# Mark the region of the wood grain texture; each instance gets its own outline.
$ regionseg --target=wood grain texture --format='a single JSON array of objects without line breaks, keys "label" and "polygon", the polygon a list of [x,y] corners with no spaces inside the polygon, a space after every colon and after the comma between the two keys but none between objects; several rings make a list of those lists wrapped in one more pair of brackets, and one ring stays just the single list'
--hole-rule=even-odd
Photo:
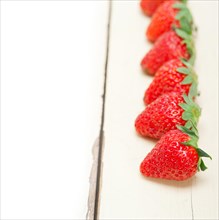
[{"label": "wood grain texture", "polygon": [[209,168],[205,173],[199,173],[193,178],[184,182],[179,182],[147,179],[141,176],[139,170],[140,163],[155,144],[155,141],[140,137],[136,133],[134,127],[134,121],[138,114],[144,109],[143,98],[144,92],[153,78],[144,74],[139,65],[141,59],[151,47],[145,37],[145,32],[150,20],[141,13],[138,1],[113,1],[112,11],[111,34],[109,57],[109,62],[106,97],[106,109],[104,129],[105,131],[105,146],[103,160],[102,188],[101,193],[99,215],[99,219],[212,219],[218,219],[218,143],[217,139],[218,129],[217,123],[218,99],[217,91],[218,73],[218,45],[217,41],[218,25],[218,1],[191,1],[189,4],[193,13],[197,25],[199,29],[197,39],[197,51],[198,55],[196,65],[196,69],[199,76],[199,88],[201,92],[201,96],[198,100],[203,109],[199,127],[201,137],[199,144],[209,152],[213,157],[213,161],[206,161]]}]

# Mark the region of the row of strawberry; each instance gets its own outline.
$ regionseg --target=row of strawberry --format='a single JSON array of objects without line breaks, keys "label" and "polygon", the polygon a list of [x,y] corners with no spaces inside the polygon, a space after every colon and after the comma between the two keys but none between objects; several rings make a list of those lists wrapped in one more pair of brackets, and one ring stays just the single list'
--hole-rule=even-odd
[{"label": "row of strawberry", "polygon": [[201,157],[211,157],[197,146],[199,137],[197,126],[201,110],[199,106],[195,103],[195,98],[198,94],[197,89],[197,76],[193,68],[195,57],[195,51],[193,35],[194,27],[192,15],[186,4],[186,0],[141,0],[141,7],[146,14],[150,16],[153,15],[149,26],[146,33],[148,39],[155,44],[153,48],[146,54],[141,63],[143,69],[149,74],[154,75],[154,79],[145,93],[144,100],[146,108],[137,118],[135,122],[135,126],[138,133],[143,136],[160,139],[152,150],[141,163],[140,170],[144,176],[158,178],[173,180],[185,180],[193,176],[199,170],[205,171],[206,167]]}]

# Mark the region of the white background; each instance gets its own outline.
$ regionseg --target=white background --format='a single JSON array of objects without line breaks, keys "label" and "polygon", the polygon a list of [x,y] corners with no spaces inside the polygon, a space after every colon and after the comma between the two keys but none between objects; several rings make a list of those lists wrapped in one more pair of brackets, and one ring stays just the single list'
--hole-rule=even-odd
[{"label": "white background", "polygon": [[1,75],[1,116],[2,122],[1,133],[1,219],[84,219],[86,215],[89,185],[89,178],[92,162],[92,147],[99,134],[101,115],[105,56],[108,10],[108,2],[103,1],[1,1],[1,54],[2,58]]}]

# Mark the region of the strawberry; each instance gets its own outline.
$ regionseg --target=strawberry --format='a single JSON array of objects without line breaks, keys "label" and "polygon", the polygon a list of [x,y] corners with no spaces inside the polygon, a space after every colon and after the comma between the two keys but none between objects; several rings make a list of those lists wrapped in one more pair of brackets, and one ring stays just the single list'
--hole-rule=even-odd
[{"label": "strawberry", "polygon": [[152,42],[156,41],[159,36],[160,36],[164,33],[170,31],[173,25],[178,26],[179,26],[179,22],[175,18],[179,10],[173,7],[177,2],[178,1],[171,0],[170,1],[166,1],[158,7],[158,8],[154,14],[146,32],[146,33],[148,40],[152,41]]},{"label": "strawberry", "polygon": [[[143,69],[147,71],[149,74],[154,75],[157,70],[166,62],[172,59],[181,58],[190,59],[189,61],[192,65],[194,62],[195,54],[195,50],[194,46],[192,33],[193,27],[193,21],[192,16],[186,4],[171,0],[166,2],[161,5],[153,16],[151,25],[149,27],[148,32],[156,33],[156,41],[153,48],[149,51],[143,59],[141,63]],[[170,7],[172,11],[170,14],[165,11],[163,16],[169,16],[171,15],[174,21],[172,23],[167,19],[165,19],[159,15],[158,17],[155,15],[161,10],[159,9],[165,7]],[[158,21],[155,20],[156,16]]]},{"label": "strawberry", "polygon": [[191,13],[188,8],[185,4],[176,0],[168,0],[170,1],[166,1],[158,7],[152,18],[151,23],[150,23],[146,32],[147,37],[150,41],[155,42],[158,38],[160,36],[164,33],[169,31],[173,28],[177,28],[176,27],[180,28],[190,34],[192,33],[192,29],[193,21]]},{"label": "strawberry", "polygon": [[[207,157],[211,158],[210,156],[199,148],[198,149],[197,142],[198,138],[196,133],[184,127],[179,127],[180,130],[172,130],[165,134],[158,142],[152,150],[146,157],[143,161],[140,166],[140,171],[144,176],[149,177],[180,181],[185,180],[191,177],[200,169],[203,171],[207,168],[204,163],[201,157]],[[191,142],[191,139],[195,143],[195,147]]]},{"label": "strawberry", "polygon": [[157,71],[153,80],[148,89],[146,90],[144,98],[144,103],[149,104],[160,96],[160,95],[171,92],[177,92],[182,94],[185,93],[188,95],[190,90],[191,84],[193,88],[191,92],[194,91],[194,94],[191,94],[191,96],[196,96],[197,94],[197,77],[193,70],[192,66],[190,66],[188,62],[182,60],[176,59],[174,59],[167,62]]},{"label": "strawberry", "polygon": [[[135,122],[135,126],[136,130],[140,135],[154,138],[159,139],[166,133],[171,130],[175,130],[177,125],[183,125],[192,126],[189,124],[191,120],[193,124],[197,125],[198,119],[200,115],[200,109],[198,105],[193,102],[192,98],[185,95],[182,95],[178,93],[172,92],[159,96],[155,101],[148,105],[144,111],[138,116]],[[186,122],[189,118],[190,120],[188,123]]]},{"label": "strawberry", "polygon": [[172,59],[183,58],[187,59],[187,61],[190,57],[190,55],[187,47],[186,44],[182,38],[174,31],[169,31],[164,34],[155,42],[154,46],[146,55],[141,62],[141,67],[142,65],[143,70],[147,71],[149,74],[154,75],[159,68],[166,62]]},{"label": "strawberry", "polygon": [[166,1],[164,0],[141,0],[140,4],[141,8],[145,14],[146,13],[148,16],[152,16],[153,14],[160,5],[164,2]]}]

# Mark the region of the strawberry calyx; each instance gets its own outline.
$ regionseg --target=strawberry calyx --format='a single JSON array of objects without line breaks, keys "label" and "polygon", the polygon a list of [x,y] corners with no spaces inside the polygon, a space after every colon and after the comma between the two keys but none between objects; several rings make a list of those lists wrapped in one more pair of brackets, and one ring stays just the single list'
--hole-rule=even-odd
[{"label": "strawberry calyx", "polygon": [[200,170],[204,172],[207,168],[202,158],[202,157],[206,157],[211,159],[213,158],[204,151],[200,148],[199,148],[197,143],[199,138],[199,137],[196,132],[193,131],[184,126],[181,126],[177,125],[177,128],[181,131],[186,134],[190,137],[190,140],[186,142],[182,142],[183,145],[185,145],[193,147],[197,151],[199,158],[197,166],[199,172]]},{"label": "strawberry calyx", "polygon": [[201,114],[201,110],[199,106],[194,102],[191,96],[187,96],[186,94],[183,94],[183,98],[185,102],[183,103],[179,103],[179,105],[184,111],[182,115],[182,119],[185,121],[186,121],[185,127],[188,129],[192,129],[194,132],[194,128],[195,130],[198,123],[199,118]]},{"label": "strawberry calyx", "polygon": [[186,44],[187,50],[190,55],[189,63],[190,62],[193,66],[195,59],[195,49],[193,37],[193,31],[194,27],[193,22],[193,18],[191,13],[186,4],[185,5],[186,1],[181,1],[183,2],[178,2],[173,5],[174,10],[175,9],[179,9],[179,10],[175,17],[176,20],[179,21],[180,27],[173,26],[173,30],[175,31],[177,35],[183,39],[183,41],[182,43]]},{"label": "strawberry calyx", "polygon": [[198,94],[197,85],[198,87],[198,79],[197,75],[194,70],[191,64],[185,60],[184,59],[180,59],[181,61],[186,67],[181,67],[177,68],[177,70],[179,73],[187,75],[181,83],[182,85],[191,84],[189,92],[189,96],[192,97],[192,98],[197,96]]},{"label": "strawberry calyx", "polygon": [[190,138],[188,141],[184,142],[182,142],[182,144],[193,147],[197,152],[199,156],[199,160],[197,165],[198,171],[202,170],[203,171],[207,169],[202,158],[203,157],[207,157],[211,159],[212,159],[210,155],[209,155],[204,151],[198,147],[199,133],[198,135],[197,125],[199,118],[201,114],[201,110],[199,106],[194,102],[191,96],[184,94],[183,97],[185,102],[184,103],[180,103],[179,105],[184,111],[182,115],[182,119],[186,121],[186,124],[183,126],[177,125],[177,128],[181,131],[189,136]]},{"label": "strawberry calyx", "polygon": [[177,2],[179,3],[175,3],[173,6],[174,9],[179,9],[178,13],[176,14],[175,19],[179,21],[180,26],[180,30],[181,30],[185,32],[190,35],[192,34],[193,28],[193,18],[191,13],[187,6],[184,2]]}]

